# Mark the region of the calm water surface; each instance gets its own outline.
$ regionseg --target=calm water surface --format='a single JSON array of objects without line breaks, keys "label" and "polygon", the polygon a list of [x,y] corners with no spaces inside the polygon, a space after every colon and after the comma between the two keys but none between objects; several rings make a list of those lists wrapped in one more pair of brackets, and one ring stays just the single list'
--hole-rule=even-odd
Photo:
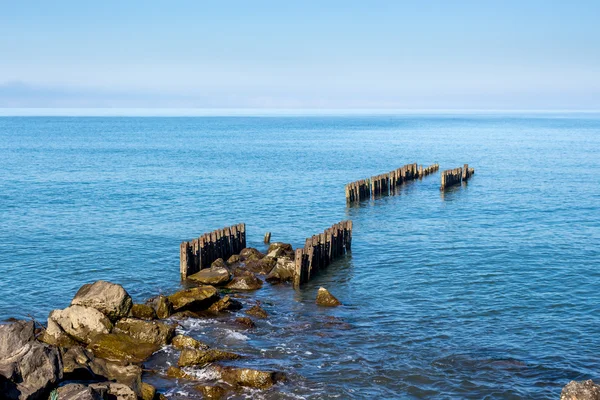
[{"label": "calm water surface", "polygon": [[[44,321],[50,309],[66,307],[81,284],[102,278],[123,284],[136,301],[180,288],[178,273],[179,242],[210,230],[242,221],[247,224],[250,244],[262,250],[263,232],[272,231],[273,238],[299,246],[309,236],[345,218],[354,220],[353,251],[299,291],[283,286],[268,286],[246,300],[261,299],[271,317],[248,332],[219,319],[188,322],[181,328],[202,340],[249,356],[237,364],[284,370],[292,377],[288,383],[262,394],[243,391],[237,397],[292,398],[559,398],[561,387],[572,379],[600,378],[600,116],[595,114],[487,115],[416,115],[341,117],[204,117],[200,118],[0,117],[0,318],[33,316]],[[440,195],[439,173],[404,187],[400,195],[347,208],[344,196],[344,183],[394,169],[409,162],[439,163],[442,170],[468,163],[477,170],[469,184]],[[336,309],[321,309],[313,305],[317,287],[326,285],[345,305]],[[192,395],[192,388],[178,387],[156,375],[146,377],[173,398]],[[176,361],[175,354],[168,348],[154,356],[153,366]]]}]

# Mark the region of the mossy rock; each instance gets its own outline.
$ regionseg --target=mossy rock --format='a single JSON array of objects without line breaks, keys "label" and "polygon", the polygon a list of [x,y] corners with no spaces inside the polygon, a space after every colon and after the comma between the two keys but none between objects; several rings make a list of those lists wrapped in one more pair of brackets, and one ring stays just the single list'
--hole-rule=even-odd
[{"label": "mossy rock", "polygon": [[175,336],[172,340],[171,344],[172,344],[174,348],[181,350],[185,348],[189,348],[200,349],[205,350],[209,348],[209,346],[189,336],[183,335],[179,335]]},{"label": "mossy rock", "polygon": [[178,362],[178,366],[182,367],[189,366],[204,366],[215,361],[226,360],[232,360],[241,358],[241,356],[237,354],[229,352],[213,349],[204,350],[189,348],[184,348],[181,352]]},{"label": "mossy rock", "polygon": [[205,310],[216,301],[220,298],[217,289],[214,287],[209,285],[205,285],[178,292],[168,297],[173,306],[174,312],[186,310],[195,311]]},{"label": "mossy rock", "polygon": [[147,320],[153,320],[157,318],[156,312],[150,305],[144,304],[134,304],[130,311],[130,316],[140,319]]},{"label": "mossy rock", "polygon": [[94,354],[97,357],[112,361],[123,361],[135,363],[140,363],[146,360],[156,351],[160,348],[160,345],[149,343],[140,342],[129,335],[124,333],[111,333],[96,336],[89,345],[88,347]]}]

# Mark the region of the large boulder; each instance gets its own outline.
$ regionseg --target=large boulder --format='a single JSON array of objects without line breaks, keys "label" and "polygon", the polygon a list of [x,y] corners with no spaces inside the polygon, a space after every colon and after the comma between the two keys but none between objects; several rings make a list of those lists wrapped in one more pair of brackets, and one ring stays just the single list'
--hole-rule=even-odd
[{"label": "large boulder", "polygon": [[167,296],[159,295],[149,300],[148,303],[155,311],[158,318],[163,319],[170,317],[173,313],[173,306],[169,300]]},{"label": "large boulder", "polygon": [[207,285],[211,285],[215,286],[224,285],[228,283],[231,277],[229,270],[227,268],[220,266],[213,266],[210,268],[204,269],[194,274],[187,277],[187,279],[196,283]]},{"label": "large boulder", "polygon": [[341,305],[341,302],[336,298],[326,289],[322,287],[320,287],[317,294],[316,300],[316,304],[320,306],[333,307]]},{"label": "large boulder", "polygon": [[[82,343],[90,343],[96,335],[109,333],[112,329],[112,324],[108,317],[98,310],[94,308],[78,305],[74,305],[62,310],[55,310],[50,313],[48,320],[49,329],[46,333],[49,337],[59,331],[58,327],[71,337]],[[55,340],[59,341],[62,335],[61,333]]]},{"label": "large boulder", "polygon": [[48,318],[47,327],[38,338],[41,341],[47,344],[63,348],[66,348],[74,346],[78,346],[80,343],[67,334],[52,318]]},{"label": "large boulder", "polygon": [[239,256],[239,260],[244,262],[251,261],[256,261],[262,259],[265,255],[258,251],[257,249],[253,248],[245,248],[240,252]]},{"label": "large boulder", "polygon": [[204,366],[215,361],[240,359],[239,355],[234,353],[212,349],[205,350],[186,347],[181,352],[178,362],[178,367],[195,366]]},{"label": "large boulder", "polygon": [[52,387],[56,385],[63,376],[61,356],[57,348],[49,346],[34,340],[34,325],[32,321],[17,321],[10,324],[0,325],[0,391],[5,399],[10,400],[14,399],[29,400],[46,399]]},{"label": "large boulder", "polygon": [[121,285],[116,284],[100,280],[93,283],[83,285],[76,294],[70,305],[77,305],[95,308],[103,313],[113,322],[120,318],[127,316],[133,304],[130,296]]},{"label": "large boulder", "polygon": [[295,261],[289,258],[285,257],[277,258],[277,262],[275,266],[265,278],[267,282],[272,283],[276,283],[292,281],[294,277],[295,271]]},{"label": "large boulder", "polygon": [[285,374],[277,372],[256,370],[247,368],[226,367],[216,366],[215,369],[220,373],[222,380],[236,386],[243,386],[261,389],[266,389],[272,386],[279,381],[283,381],[286,379]]},{"label": "large boulder", "polygon": [[265,275],[269,273],[275,266],[277,262],[277,259],[269,256],[265,256],[262,259],[254,261],[246,261],[246,269],[252,272]]},{"label": "large boulder", "polygon": [[232,298],[228,295],[225,296],[210,306],[207,311],[214,313],[219,313],[225,311],[234,311],[242,309],[242,303]]},{"label": "large boulder", "polygon": [[227,289],[238,290],[256,290],[262,288],[262,281],[251,273],[245,274],[241,276],[237,276],[233,278],[231,282],[226,286]]},{"label": "large boulder", "polygon": [[197,287],[181,291],[169,296],[169,300],[172,304],[174,312],[186,310],[195,311],[205,310],[216,301],[219,299],[218,291],[215,287],[207,285]]},{"label": "large boulder", "polygon": [[172,325],[157,321],[149,321],[132,318],[125,318],[118,321],[113,328],[113,333],[124,333],[129,335],[137,341],[147,343],[151,343],[159,346],[168,344],[173,337],[175,332],[175,325]]},{"label": "large boulder", "polygon": [[294,251],[291,245],[286,243],[279,242],[275,242],[270,245],[267,251],[267,256],[277,258],[285,256],[290,258],[294,258]]},{"label": "large boulder", "polygon": [[111,361],[120,361],[136,363],[140,363],[146,360],[156,351],[161,347],[152,343],[147,343],[138,341],[128,334],[120,333],[111,333],[96,336],[92,342],[87,346],[96,356]]},{"label": "large boulder", "polygon": [[596,385],[592,380],[587,380],[585,381],[571,381],[563,388],[561,393],[560,400],[600,400],[600,385]]}]

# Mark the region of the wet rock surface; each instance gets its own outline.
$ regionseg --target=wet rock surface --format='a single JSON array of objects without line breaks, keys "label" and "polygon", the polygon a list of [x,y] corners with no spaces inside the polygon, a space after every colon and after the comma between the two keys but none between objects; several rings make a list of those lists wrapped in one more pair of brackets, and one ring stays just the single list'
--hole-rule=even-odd
[{"label": "wet rock surface", "polygon": [[246,311],[246,314],[257,317],[258,318],[268,318],[268,314],[258,303],[250,308]]},{"label": "wet rock surface", "polygon": [[336,298],[326,289],[322,287],[320,287],[317,294],[316,301],[317,305],[327,307],[335,307],[341,305],[341,302]]},{"label": "wet rock surface", "polygon": [[152,320],[157,319],[157,315],[155,310],[149,305],[145,304],[134,304],[131,309],[130,316],[135,318],[147,320]]},{"label": "wet rock surface", "polygon": [[112,361],[123,361],[127,362],[140,363],[146,360],[156,351],[161,347],[155,344],[141,342],[124,333],[111,333],[96,336],[88,347],[94,354],[97,357]]},{"label": "wet rock surface", "polygon": [[[112,329],[112,324],[107,316],[95,308],[78,305],[73,305],[63,310],[55,310],[50,313],[48,320],[48,326],[53,328],[46,333],[49,334],[59,327],[61,331],[78,341],[84,343],[89,343],[96,335],[109,333]],[[55,339],[60,340],[58,336]]]},{"label": "wet rock surface", "polygon": [[294,276],[295,270],[295,264],[294,260],[286,257],[282,257],[277,259],[277,261],[274,267],[265,278],[267,282],[271,283],[275,283],[288,282],[292,281]]},{"label": "wet rock surface", "polygon": [[178,367],[195,366],[204,366],[215,361],[239,359],[241,356],[234,353],[213,349],[206,350],[190,348],[184,348],[181,352],[178,362]]},{"label": "wet rock surface", "polygon": [[171,324],[167,324],[159,321],[148,321],[132,318],[125,318],[118,321],[115,325],[113,331],[115,333],[123,333],[128,335],[137,341],[145,343],[150,343],[159,346],[169,344],[175,333],[175,326]]},{"label": "wet rock surface", "polygon": [[224,266],[216,266],[214,265],[210,268],[204,269],[194,274],[187,277],[188,280],[199,284],[208,285],[218,286],[227,284],[231,280],[231,275],[228,269]]},{"label": "wet rock surface", "polygon": [[242,309],[242,303],[232,298],[228,295],[226,295],[216,302],[211,305],[208,309],[208,311],[215,314],[226,311],[234,311]]},{"label": "wet rock surface", "polygon": [[172,344],[174,348],[181,350],[185,348],[189,348],[205,350],[210,347],[206,344],[201,342],[189,336],[179,334],[172,339]]},{"label": "wet rock surface", "polygon": [[149,300],[148,303],[155,311],[156,314],[159,319],[163,319],[167,318],[173,314],[173,306],[168,297],[163,295],[159,295]]},{"label": "wet rock surface", "polygon": [[263,284],[261,280],[252,274],[245,274],[242,276],[238,276],[234,277],[230,283],[226,287],[227,289],[236,290],[244,290],[242,291],[251,290],[257,290],[261,288]]},{"label": "wet rock surface", "polygon": [[206,309],[219,299],[218,291],[215,287],[207,285],[202,286],[180,291],[168,297],[168,298],[172,305],[175,312],[184,310],[197,311]]},{"label": "wet rock surface", "polygon": [[286,380],[285,374],[269,371],[263,371],[247,368],[225,367],[218,366],[214,368],[220,373],[223,380],[235,386],[243,386],[261,389],[266,389],[272,386],[278,382]]}]

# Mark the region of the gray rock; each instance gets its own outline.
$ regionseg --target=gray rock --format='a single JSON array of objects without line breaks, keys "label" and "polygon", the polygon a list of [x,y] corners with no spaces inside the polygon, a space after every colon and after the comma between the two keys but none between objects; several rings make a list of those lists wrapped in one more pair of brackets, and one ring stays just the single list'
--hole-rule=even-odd
[{"label": "gray rock", "polygon": [[242,290],[256,290],[262,288],[262,281],[253,275],[251,274],[247,274],[249,275],[237,276],[226,286],[227,289]]},{"label": "gray rock", "polygon": [[292,258],[294,257],[294,252],[291,244],[284,243],[280,242],[275,242],[270,245],[267,251],[267,255],[271,257],[277,258],[285,256]]},{"label": "gray rock", "polygon": [[[90,343],[96,335],[109,333],[112,328],[112,324],[106,315],[95,308],[78,305],[74,305],[62,310],[55,310],[50,313],[48,320],[49,328],[55,323],[67,334],[78,341],[84,343]],[[52,332],[46,331],[47,336],[53,334],[54,329],[53,327]]]},{"label": "gray rock", "polygon": [[126,385],[118,383],[112,382],[104,382],[91,384],[90,383],[89,387],[96,391],[105,390],[110,395],[116,397],[116,400],[138,400],[137,394],[130,388]]},{"label": "gray rock", "polygon": [[161,319],[165,319],[169,317],[173,314],[173,307],[168,297],[163,295],[159,295],[148,302],[149,305],[152,306],[155,311],[158,318]]},{"label": "gray rock", "polygon": [[591,379],[586,381],[571,381],[563,388],[561,393],[560,400],[600,400],[600,386],[595,384]]},{"label": "gray rock", "polygon": [[57,348],[49,346],[34,340],[34,333],[33,322],[18,321],[13,323],[0,326],[0,390],[5,399],[33,400],[46,399],[50,391],[58,382],[63,377],[61,356]]},{"label": "gray rock", "polygon": [[124,288],[120,285],[100,280],[93,283],[83,285],[76,294],[70,305],[77,305],[95,308],[107,316],[111,321],[115,321],[120,318],[124,317],[128,315],[133,303],[131,298]]},{"label": "gray rock", "polygon": [[278,382],[286,379],[285,374],[277,372],[256,370],[247,368],[240,368],[215,366],[215,368],[221,375],[222,380],[229,383],[234,386],[243,386],[261,389],[266,389]]}]

